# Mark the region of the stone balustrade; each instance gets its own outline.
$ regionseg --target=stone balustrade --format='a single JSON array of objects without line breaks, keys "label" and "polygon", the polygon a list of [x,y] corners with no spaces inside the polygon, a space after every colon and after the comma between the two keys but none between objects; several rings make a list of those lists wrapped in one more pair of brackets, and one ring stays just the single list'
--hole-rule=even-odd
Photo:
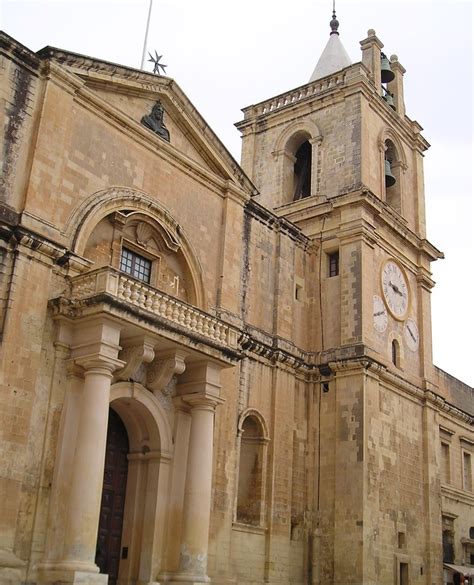
[{"label": "stone balustrade", "polygon": [[157,290],[147,284],[134,279],[123,273],[111,267],[104,267],[72,278],[71,300],[76,301],[83,300],[104,293],[160,317],[193,333],[228,347],[237,347],[237,332],[225,323],[186,303]]},{"label": "stone balustrade", "polygon": [[249,107],[244,109],[244,119],[247,119],[278,110],[286,106],[292,105],[305,99],[337,86],[345,85],[346,79],[346,69],[335,74],[310,83],[275,97],[271,99]]}]

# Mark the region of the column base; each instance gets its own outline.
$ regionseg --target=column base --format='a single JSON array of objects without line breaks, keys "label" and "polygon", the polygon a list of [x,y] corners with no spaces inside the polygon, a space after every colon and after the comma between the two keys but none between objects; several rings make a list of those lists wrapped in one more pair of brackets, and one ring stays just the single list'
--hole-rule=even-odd
[{"label": "column base", "polygon": [[167,582],[171,585],[203,585],[203,583],[210,583],[210,579],[208,578],[207,577],[207,581],[203,581],[201,577],[199,581],[192,579],[188,580],[176,579],[172,579],[174,580]]},{"label": "column base", "polygon": [[41,585],[55,584],[53,585],[107,585],[108,581],[108,574],[94,573],[83,571],[75,571],[55,569],[55,570],[48,569],[38,571],[38,583]]},{"label": "column base", "polygon": [[201,575],[181,573],[179,574],[175,574],[166,582],[170,585],[201,585],[204,583],[210,584],[210,578],[206,575]]},{"label": "column base", "polygon": [[0,549],[0,583],[3,585],[16,585],[25,579],[26,567],[27,563],[19,558],[11,551],[3,549]]}]

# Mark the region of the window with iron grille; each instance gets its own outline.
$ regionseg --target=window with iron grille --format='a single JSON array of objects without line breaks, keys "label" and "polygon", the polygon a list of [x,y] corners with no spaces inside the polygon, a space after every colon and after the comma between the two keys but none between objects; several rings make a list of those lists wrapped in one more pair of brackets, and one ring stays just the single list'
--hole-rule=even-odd
[{"label": "window with iron grille", "polygon": [[123,248],[122,251],[120,263],[120,270],[143,282],[150,283],[151,267],[151,261],[137,254],[126,248]]}]

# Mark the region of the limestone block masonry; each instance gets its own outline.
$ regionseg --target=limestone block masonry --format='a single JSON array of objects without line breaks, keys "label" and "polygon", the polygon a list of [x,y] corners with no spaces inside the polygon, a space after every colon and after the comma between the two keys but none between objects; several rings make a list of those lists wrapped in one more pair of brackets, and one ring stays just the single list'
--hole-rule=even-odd
[{"label": "limestone block masonry", "polygon": [[[407,117],[403,88],[405,70],[395,55],[390,56],[394,109],[385,101],[380,69],[382,42],[371,29],[361,44],[361,60],[290,91],[245,108],[237,127],[242,135],[242,169],[234,160],[174,80],[50,47],[36,53],[0,32],[3,158],[0,204],[0,585],[184,585],[210,583],[217,585],[450,585],[474,573],[474,390],[432,364],[430,296],[433,285],[429,264],[444,255],[427,240],[422,155],[429,146],[418,123]],[[159,112],[161,135],[140,123],[151,111]],[[388,186],[385,175],[387,163],[396,184]],[[341,38],[330,44],[342,52]]]}]

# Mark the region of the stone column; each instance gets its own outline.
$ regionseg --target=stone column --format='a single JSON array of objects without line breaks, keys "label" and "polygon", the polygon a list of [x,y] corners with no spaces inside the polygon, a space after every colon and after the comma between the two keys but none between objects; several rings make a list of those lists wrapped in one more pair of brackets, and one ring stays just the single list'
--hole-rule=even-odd
[{"label": "stone column", "polygon": [[108,575],[99,575],[99,569],[95,563],[98,527],[102,492],[111,382],[114,371],[125,364],[116,358],[120,348],[118,344],[120,331],[115,324],[104,319],[98,319],[92,323],[80,325],[73,332],[73,343],[72,358],[75,364],[83,369],[84,378],[77,406],[77,429],[75,439],[75,447],[72,451],[72,461],[68,467],[69,495],[65,504],[63,516],[55,521],[65,523],[64,540],[60,559],[52,563],[46,563],[41,574],[40,582],[83,583],[107,583]]},{"label": "stone column", "polygon": [[113,371],[123,363],[118,360],[112,360],[108,357],[97,356],[78,361],[85,368],[85,377],[81,403],[81,408],[71,480],[71,489],[69,499],[67,526],[65,539],[63,564],[71,564],[73,569],[88,572],[99,572],[95,562],[98,524],[101,500],[107,431],[111,382]]},{"label": "stone column", "polygon": [[213,442],[214,412],[219,399],[200,395],[186,397],[186,402],[191,405],[191,427],[183,511],[183,524],[180,555],[179,570],[178,574],[174,576],[173,583],[186,582],[202,583],[210,581],[207,575],[207,566],[212,480]]}]

